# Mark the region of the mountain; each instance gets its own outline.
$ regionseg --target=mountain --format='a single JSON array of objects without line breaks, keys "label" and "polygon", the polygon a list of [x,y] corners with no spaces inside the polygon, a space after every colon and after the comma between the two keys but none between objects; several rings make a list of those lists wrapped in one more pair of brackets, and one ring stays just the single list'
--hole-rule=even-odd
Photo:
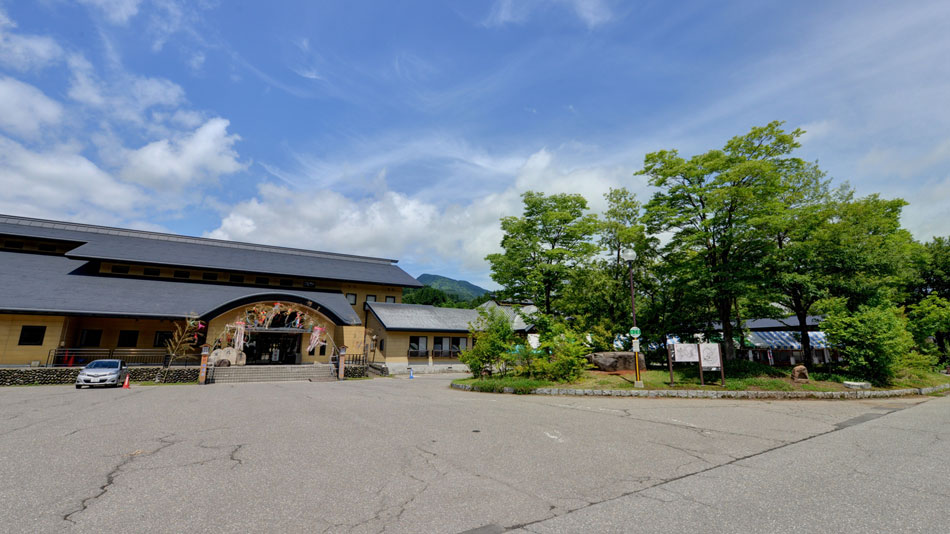
[{"label": "mountain", "polygon": [[441,290],[462,300],[471,300],[484,294],[490,291],[466,281],[456,280],[439,275],[429,274],[423,274],[416,278],[422,284]]}]

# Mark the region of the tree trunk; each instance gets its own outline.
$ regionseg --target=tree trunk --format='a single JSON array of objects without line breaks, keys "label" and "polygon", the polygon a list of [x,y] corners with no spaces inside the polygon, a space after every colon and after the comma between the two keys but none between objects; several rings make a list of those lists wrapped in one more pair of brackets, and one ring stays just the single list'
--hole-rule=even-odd
[{"label": "tree trunk", "polygon": [[729,301],[720,302],[719,308],[719,312],[723,338],[724,350],[723,358],[727,360],[734,360],[735,353],[733,335],[733,325],[731,321],[731,307]]},{"label": "tree trunk", "polygon": [[796,316],[799,322],[799,331],[801,338],[803,361],[799,363],[805,365],[809,365],[813,363],[812,352],[808,330],[807,321],[807,310],[806,310],[800,308],[796,310]]}]

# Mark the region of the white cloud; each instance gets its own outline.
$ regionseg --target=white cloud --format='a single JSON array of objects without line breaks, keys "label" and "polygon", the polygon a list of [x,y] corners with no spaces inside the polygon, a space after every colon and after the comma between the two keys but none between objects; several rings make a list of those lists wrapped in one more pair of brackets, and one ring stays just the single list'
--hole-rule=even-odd
[{"label": "white cloud", "polygon": [[58,60],[62,55],[62,49],[52,38],[45,36],[15,34],[10,31],[17,26],[0,8],[0,64],[16,70],[23,71],[45,67]]},{"label": "white cloud", "polygon": [[138,13],[139,7],[141,0],[77,0],[81,3],[100,10],[111,23],[123,25]]},{"label": "white cloud", "polygon": [[[411,193],[389,190],[381,171],[367,186],[368,195],[359,191],[346,195],[320,181],[307,187],[308,180],[280,173],[287,185],[270,183],[260,186],[255,197],[232,206],[225,212],[219,227],[208,235],[216,238],[268,243],[340,252],[399,258],[403,264],[425,270],[438,270],[443,266],[470,274],[477,283],[487,283],[485,255],[499,250],[502,235],[499,220],[503,216],[520,214],[522,210],[520,194],[529,189],[548,193],[582,193],[595,211],[604,208],[603,194],[611,187],[626,186],[644,195],[643,182],[632,177],[633,168],[619,165],[609,167],[587,164],[571,166],[561,161],[557,151],[541,149],[533,153],[521,156],[517,165],[506,164],[499,180],[455,180],[453,187],[469,189],[464,196],[437,184]],[[407,153],[393,153],[398,159],[405,158]],[[468,148],[468,154],[480,154],[478,150]],[[502,157],[506,162],[515,156]]]},{"label": "white cloud", "polygon": [[112,221],[116,215],[133,215],[145,205],[146,196],[136,187],[120,182],[78,153],[77,147],[65,145],[42,151],[31,151],[13,140],[0,136],[0,181],[5,191],[0,197],[0,212],[58,219],[68,219],[90,221]]},{"label": "white cloud", "polygon": [[164,78],[155,78],[135,75],[121,70],[107,81],[103,80],[98,77],[92,64],[83,56],[76,54],[69,56],[67,61],[71,75],[70,86],[68,90],[69,97],[78,102],[104,113],[114,119],[142,126],[147,125],[147,112],[153,108],[175,108],[185,103],[185,93],[182,87]]},{"label": "white cloud", "polygon": [[494,27],[522,23],[527,20],[531,13],[539,9],[554,6],[567,8],[589,28],[593,28],[609,21],[613,15],[611,10],[604,0],[496,0],[484,22],[485,26]]},{"label": "white cloud", "polygon": [[228,120],[213,117],[189,135],[174,140],[164,139],[152,142],[141,148],[129,152],[126,164],[121,172],[122,178],[128,181],[162,189],[168,188],[177,190],[183,186],[195,182],[204,182],[216,180],[219,176],[236,172],[247,166],[238,161],[238,154],[232,147],[240,138],[237,134],[227,134]]},{"label": "white cloud", "polygon": [[57,124],[60,120],[63,112],[62,107],[59,103],[49,98],[41,91],[33,86],[8,77],[1,77],[0,82],[0,128],[26,138],[36,138],[44,128]]}]

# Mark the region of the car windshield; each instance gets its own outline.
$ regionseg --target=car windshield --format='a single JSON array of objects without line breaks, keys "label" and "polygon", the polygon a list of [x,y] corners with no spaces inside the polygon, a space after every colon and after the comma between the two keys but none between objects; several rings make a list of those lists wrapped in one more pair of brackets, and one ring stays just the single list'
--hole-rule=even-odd
[{"label": "car windshield", "polygon": [[105,369],[109,368],[114,369],[119,368],[119,361],[98,360],[90,363],[86,368],[91,369]]}]

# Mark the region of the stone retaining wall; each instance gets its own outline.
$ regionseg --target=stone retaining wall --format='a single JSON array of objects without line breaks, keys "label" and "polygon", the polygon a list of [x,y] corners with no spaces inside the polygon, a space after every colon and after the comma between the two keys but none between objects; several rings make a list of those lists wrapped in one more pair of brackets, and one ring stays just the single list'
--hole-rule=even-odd
[{"label": "stone retaining wall", "polygon": [[[80,368],[73,367],[71,368],[12,368],[0,369],[0,386],[23,385],[74,384]],[[130,372],[130,380],[134,382],[147,381],[154,381],[157,377],[160,382],[164,373],[164,383],[176,383],[197,382],[199,371],[198,367],[174,367],[163,371],[161,367],[131,367]]]},{"label": "stone retaining wall", "polygon": [[363,378],[368,376],[367,370],[367,366],[360,365],[356,365],[352,366],[346,365],[344,368],[344,378]]},{"label": "stone retaining wall", "polygon": [[[910,395],[924,395],[950,389],[950,384],[944,384],[935,387],[886,390],[837,391],[829,392],[805,391],[727,391],[705,390],[607,390],[540,388],[535,389],[530,393],[541,395],[606,396],[663,398],[717,398],[740,399],[802,399],[806,398],[825,399],[856,399],[894,397]],[[468,384],[453,384],[452,388],[468,391],[480,391],[480,389]],[[514,388],[504,388],[502,393],[514,393]]]}]

